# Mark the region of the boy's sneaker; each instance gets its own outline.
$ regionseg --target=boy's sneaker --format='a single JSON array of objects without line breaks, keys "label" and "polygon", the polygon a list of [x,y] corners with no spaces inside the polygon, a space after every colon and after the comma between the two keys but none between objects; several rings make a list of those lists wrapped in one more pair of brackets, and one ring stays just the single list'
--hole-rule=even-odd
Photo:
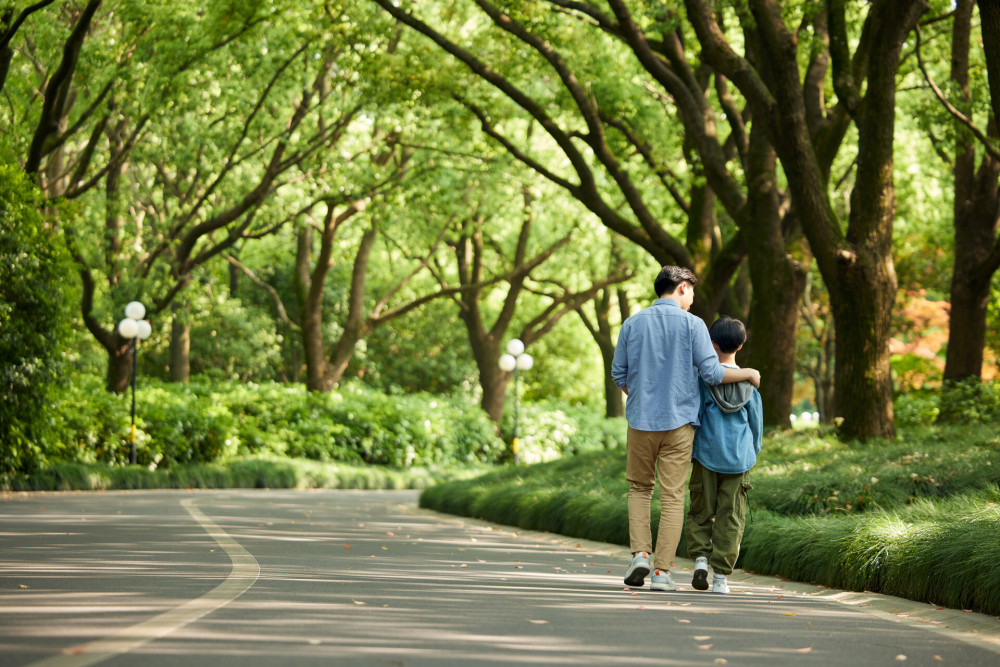
[{"label": "boy's sneaker", "polygon": [[656,591],[676,591],[676,586],[669,573],[655,568],[651,581],[650,589]]},{"label": "boy's sneaker", "polygon": [[717,593],[728,594],[730,591],[725,575],[714,574],[713,581],[712,592]]},{"label": "boy's sneaker", "polygon": [[624,583],[630,587],[639,587],[643,586],[645,577],[650,573],[650,564],[647,552],[638,552],[634,557],[626,572],[624,579]]},{"label": "boy's sneaker", "polygon": [[695,562],[695,566],[692,581],[692,585],[694,589],[703,591],[708,589],[709,585],[707,580],[708,570],[708,562],[706,557],[698,557]]}]

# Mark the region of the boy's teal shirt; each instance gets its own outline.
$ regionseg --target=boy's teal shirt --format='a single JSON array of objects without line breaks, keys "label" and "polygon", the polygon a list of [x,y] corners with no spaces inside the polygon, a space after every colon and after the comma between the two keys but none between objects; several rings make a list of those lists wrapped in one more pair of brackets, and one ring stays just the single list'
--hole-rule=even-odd
[{"label": "boy's teal shirt", "polygon": [[700,427],[696,430],[693,447],[692,458],[708,469],[718,473],[729,474],[743,473],[753,466],[761,449],[763,424],[762,415],[762,403],[760,393],[748,382],[744,382],[750,389],[746,401],[734,411],[728,413],[722,409],[704,382],[699,381],[700,399]]}]

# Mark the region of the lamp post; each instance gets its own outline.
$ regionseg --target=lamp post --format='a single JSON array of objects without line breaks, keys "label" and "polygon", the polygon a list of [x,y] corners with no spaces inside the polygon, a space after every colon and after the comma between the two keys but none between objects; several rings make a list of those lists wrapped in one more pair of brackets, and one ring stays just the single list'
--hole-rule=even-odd
[{"label": "lamp post", "polygon": [[519,463],[518,448],[519,440],[518,435],[519,400],[518,381],[520,371],[526,371],[531,369],[533,365],[533,357],[525,352],[525,345],[520,339],[512,339],[506,346],[507,353],[501,356],[498,363],[501,370],[514,373],[514,424],[512,444],[513,462],[515,466]]},{"label": "lamp post", "polygon": [[129,340],[132,354],[132,369],[131,386],[132,390],[130,446],[129,458],[130,464],[136,464],[135,438],[136,434],[135,418],[136,404],[136,364],[138,341],[147,339],[151,333],[151,326],[148,320],[143,319],[145,315],[145,307],[139,301],[132,301],[126,305],[125,310],[126,317],[118,323],[118,333],[124,338]]}]

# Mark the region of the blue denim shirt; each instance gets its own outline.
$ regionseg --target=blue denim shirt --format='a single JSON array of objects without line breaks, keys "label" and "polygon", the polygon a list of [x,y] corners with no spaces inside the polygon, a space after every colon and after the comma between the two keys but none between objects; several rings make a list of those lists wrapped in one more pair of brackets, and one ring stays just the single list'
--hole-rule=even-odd
[{"label": "blue denim shirt", "polygon": [[694,440],[692,458],[711,471],[726,474],[735,474],[747,471],[754,465],[761,449],[762,439],[762,401],[759,392],[751,386],[750,398],[735,412],[725,413],[719,406],[704,383],[699,383],[701,400],[701,426],[697,429]]},{"label": "blue denim shirt", "polygon": [[720,384],[725,374],[714,349],[704,321],[684,310],[672,299],[660,298],[651,306],[626,319],[620,331],[612,365],[612,377],[617,386],[627,388],[626,415],[629,426],[637,430],[650,431],[671,430],[689,424],[698,425],[700,397],[698,371],[709,384]]}]

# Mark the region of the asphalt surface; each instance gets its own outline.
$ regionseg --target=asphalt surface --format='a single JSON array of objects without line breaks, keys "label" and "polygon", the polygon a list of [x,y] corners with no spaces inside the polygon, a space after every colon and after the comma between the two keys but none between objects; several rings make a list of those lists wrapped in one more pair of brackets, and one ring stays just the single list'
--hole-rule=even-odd
[{"label": "asphalt surface", "polygon": [[690,589],[690,561],[681,560],[673,572],[681,590],[668,593],[626,589],[621,581],[629,555],[617,546],[525,531],[419,510],[416,492],[234,490],[16,494],[0,495],[0,666],[172,665],[224,667],[291,664],[426,665],[607,665],[933,665],[1000,666],[1000,619],[872,594],[847,593],[742,573],[730,578],[730,596]]}]

